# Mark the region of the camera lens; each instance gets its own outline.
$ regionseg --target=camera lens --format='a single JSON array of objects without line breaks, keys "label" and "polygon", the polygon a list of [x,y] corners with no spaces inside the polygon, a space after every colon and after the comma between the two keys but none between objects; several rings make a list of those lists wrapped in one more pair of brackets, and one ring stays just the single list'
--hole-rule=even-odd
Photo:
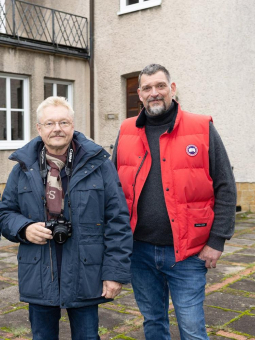
[{"label": "camera lens", "polygon": [[57,225],[54,229],[53,233],[53,237],[56,242],[60,244],[62,244],[67,241],[68,235],[68,231],[66,226],[62,225]]}]

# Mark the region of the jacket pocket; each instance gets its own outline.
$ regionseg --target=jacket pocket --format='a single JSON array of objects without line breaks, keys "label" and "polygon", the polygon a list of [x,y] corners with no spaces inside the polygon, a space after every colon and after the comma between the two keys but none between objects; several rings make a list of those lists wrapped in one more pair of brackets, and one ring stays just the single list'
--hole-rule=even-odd
[{"label": "jacket pocket", "polygon": [[17,255],[18,261],[18,269],[19,287],[20,295],[24,297],[31,297],[42,298],[43,296],[42,286],[41,263],[42,263],[41,258],[41,246],[36,245],[32,244],[27,245],[21,244],[19,248],[18,257]]},{"label": "jacket pocket", "polygon": [[78,191],[79,194],[78,207],[79,223],[97,223],[103,221],[104,211],[104,204],[105,206],[104,197],[104,187],[102,181],[96,180],[97,181],[92,181],[88,183],[84,184],[84,189]]},{"label": "jacket pocket", "polygon": [[101,278],[102,274],[102,267],[104,251],[104,246],[101,242],[97,244],[85,244],[79,245],[80,262],[79,265],[79,275],[77,293],[77,299],[82,299],[80,300],[95,298],[100,297],[102,293],[102,282]]},{"label": "jacket pocket", "polygon": [[24,185],[19,185],[18,188],[18,197],[19,207],[22,214],[26,217],[31,219],[35,219],[38,214],[38,206],[35,201],[34,193],[26,183],[21,183]]},{"label": "jacket pocket", "polygon": [[200,209],[187,209],[188,225],[188,243],[187,247],[188,249],[196,247],[205,244],[209,237],[209,235],[211,228],[213,220],[214,213],[210,206]]}]

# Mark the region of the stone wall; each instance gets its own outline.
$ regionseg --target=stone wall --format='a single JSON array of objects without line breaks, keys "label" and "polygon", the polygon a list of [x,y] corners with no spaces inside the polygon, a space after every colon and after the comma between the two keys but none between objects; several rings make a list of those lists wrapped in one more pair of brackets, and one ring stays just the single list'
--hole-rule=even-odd
[{"label": "stone wall", "polygon": [[240,206],[241,206],[242,211],[248,211],[255,212],[255,183],[236,183],[237,187],[237,205]]}]

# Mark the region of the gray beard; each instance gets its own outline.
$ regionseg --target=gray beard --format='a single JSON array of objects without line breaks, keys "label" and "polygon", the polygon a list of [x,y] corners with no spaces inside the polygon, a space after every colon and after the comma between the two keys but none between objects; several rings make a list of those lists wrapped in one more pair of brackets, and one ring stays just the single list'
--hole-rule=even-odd
[{"label": "gray beard", "polygon": [[149,115],[154,116],[160,115],[166,112],[167,111],[165,102],[163,100],[163,106],[156,106],[150,107],[148,104],[148,108],[146,108]]}]

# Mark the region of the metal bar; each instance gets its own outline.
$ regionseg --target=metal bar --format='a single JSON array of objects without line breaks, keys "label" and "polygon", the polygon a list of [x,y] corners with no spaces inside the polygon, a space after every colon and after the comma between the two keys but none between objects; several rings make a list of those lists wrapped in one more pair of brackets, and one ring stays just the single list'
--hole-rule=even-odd
[{"label": "metal bar", "polygon": [[54,24],[55,19],[54,21],[55,17],[54,19],[55,14],[55,10],[53,8],[51,12],[52,14],[52,44],[55,45],[55,22]]},{"label": "metal bar", "polygon": [[13,21],[12,34],[15,35],[16,35],[16,31],[15,33],[16,28],[15,13],[15,0],[12,0],[12,15]]},{"label": "metal bar", "polygon": [[[49,10],[53,10],[51,8],[39,5],[33,4],[29,2],[20,0],[16,0],[17,2],[24,3],[30,5],[32,5],[34,7],[39,7],[44,8]],[[59,12],[64,14],[68,14],[69,15],[78,17],[83,18],[84,18],[84,17],[77,15],[75,15],[69,12],[60,11],[58,10],[54,10],[55,12]]]},{"label": "metal bar", "polygon": [[[87,18],[69,13],[60,11],[43,6],[35,5],[26,1],[20,0],[9,0],[9,15],[12,19],[12,27],[7,23],[10,27],[10,31],[1,34],[10,35],[15,39],[22,40],[22,44],[24,47],[26,41],[31,47],[31,41],[39,45],[40,44],[44,45],[47,43],[55,48],[68,49],[73,49],[82,53],[88,56],[88,41],[89,37],[88,32],[88,22]],[[7,18],[7,9],[5,15]]]}]

